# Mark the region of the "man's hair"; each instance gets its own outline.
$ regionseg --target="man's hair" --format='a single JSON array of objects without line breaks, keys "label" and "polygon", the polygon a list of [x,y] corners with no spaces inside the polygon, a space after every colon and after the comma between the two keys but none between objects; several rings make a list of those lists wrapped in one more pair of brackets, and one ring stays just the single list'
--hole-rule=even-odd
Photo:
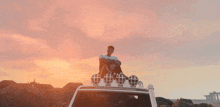
[{"label": "man's hair", "polygon": [[114,50],[114,47],[110,45],[109,47],[108,45],[108,50],[110,48]]}]

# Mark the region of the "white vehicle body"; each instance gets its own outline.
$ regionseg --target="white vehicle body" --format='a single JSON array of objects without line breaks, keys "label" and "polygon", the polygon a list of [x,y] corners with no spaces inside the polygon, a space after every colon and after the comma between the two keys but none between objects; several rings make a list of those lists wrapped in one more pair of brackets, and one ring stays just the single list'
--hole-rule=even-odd
[{"label": "white vehicle body", "polygon": [[[90,85],[86,86],[82,85],[77,88],[70,102],[69,107],[157,107],[156,99],[155,98],[154,93],[154,89],[152,84],[150,84],[148,85],[148,89],[141,87],[130,87],[125,85],[120,87],[115,85],[107,86],[103,85],[103,79],[101,79],[101,81],[98,86]],[[125,84],[128,83],[128,81],[126,81]],[[115,81],[114,79],[113,84]]]}]

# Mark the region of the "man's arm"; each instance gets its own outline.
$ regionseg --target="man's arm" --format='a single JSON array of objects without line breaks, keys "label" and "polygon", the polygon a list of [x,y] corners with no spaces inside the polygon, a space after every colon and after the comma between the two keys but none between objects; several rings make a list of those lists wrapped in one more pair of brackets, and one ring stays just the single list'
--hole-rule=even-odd
[{"label": "man's arm", "polygon": [[109,64],[110,63],[115,64],[119,66],[121,65],[121,63],[118,59],[114,60],[102,58],[100,58],[99,60],[100,62],[100,66],[102,64],[106,65],[104,64]]},{"label": "man's arm", "polygon": [[99,70],[100,72],[104,64],[104,58],[100,58],[102,59],[99,59],[100,64],[99,65]]},{"label": "man's arm", "polygon": [[114,56],[114,64],[116,64],[116,66],[120,66],[121,64],[121,63],[118,59],[118,58]]}]

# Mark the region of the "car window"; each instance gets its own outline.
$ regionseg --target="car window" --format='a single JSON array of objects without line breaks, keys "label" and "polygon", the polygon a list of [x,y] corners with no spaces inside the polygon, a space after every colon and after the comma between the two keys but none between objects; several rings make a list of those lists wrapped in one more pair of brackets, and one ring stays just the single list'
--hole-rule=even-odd
[{"label": "car window", "polygon": [[138,94],[128,93],[110,92],[99,92],[95,91],[91,92],[85,91],[78,91],[78,92],[74,101],[72,107],[151,107],[151,104],[149,94]]}]

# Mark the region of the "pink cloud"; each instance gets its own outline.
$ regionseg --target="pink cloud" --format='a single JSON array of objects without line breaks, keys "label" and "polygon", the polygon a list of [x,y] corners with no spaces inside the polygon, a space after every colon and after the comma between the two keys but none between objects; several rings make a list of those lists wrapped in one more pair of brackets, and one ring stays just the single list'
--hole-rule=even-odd
[{"label": "pink cloud", "polygon": [[1,67],[5,68],[6,69],[13,69],[22,70],[26,72],[33,72],[37,70],[39,70],[39,69],[34,62],[35,61],[29,60],[9,60],[5,61],[1,61],[0,63]]},{"label": "pink cloud", "polygon": [[11,76],[5,72],[1,71],[0,72],[0,77],[7,76]]},{"label": "pink cloud", "polygon": [[17,12],[22,11],[23,11],[23,8],[19,5],[16,3],[11,2],[8,6],[7,4],[7,8],[6,6],[5,9]]},{"label": "pink cloud", "polygon": [[[88,37],[101,40],[107,42],[111,42],[126,38],[132,38],[134,34],[139,34],[134,36],[140,36],[154,38],[170,38],[169,35],[173,35],[166,30],[169,30],[167,26],[164,22],[166,20],[160,20],[161,15],[167,17],[166,19],[172,20],[175,19],[175,15],[170,10],[166,11],[160,10],[169,5],[173,5],[173,8],[176,8],[188,7],[180,10],[184,11],[188,9],[190,4],[195,2],[189,0],[186,2],[182,0],[170,0],[165,2],[160,0],[154,1],[145,1],[141,0],[134,2],[128,1],[127,0],[125,4],[124,1],[95,1],[97,0],[90,1],[86,0],[80,1],[62,1],[58,0],[60,1],[55,2],[51,5],[41,14],[42,18],[29,19],[29,28],[36,31],[48,31],[47,28],[49,25],[48,21],[52,19],[54,13],[58,8],[64,9],[68,12],[63,16],[59,16],[64,18],[63,22],[69,26],[78,28],[84,32]],[[163,15],[163,12],[168,13]],[[162,34],[167,33],[166,36]],[[61,21],[60,19],[56,21]],[[171,26],[176,26],[175,24]]]},{"label": "pink cloud", "polygon": [[57,5],[53,4],[47,9],[47,7],[43,14],[42,15],[42,12],[40,16],[42,17],[38,18],[28,19],[29,29],[33,31],[42,31],[47,32],[46,26],[47,27],[49,26],[48,22],[53,15],[55,10],[56,6]]},{"label": "pink cloud", "polygon": [[[77,26],[81,29],[86,33],[88,37],[99,39],[100,39],[106,42],[110,42],[129,37],[129,35],[135,32],[142,33],[148,28],[152,27],[152,26],[156,27],[161,24],[157,22],[157,15],[151,10],[145,10],[145,12],[141,14],[137,13],[129,13],[115,10],[115,8],[106,8],[106,5],[103,4],[95,1],[96,2],[84,2],[79,5],[77,9],[79,10],[76,15],[79,17],[77,18],[71,19],[73,18],[69,16],[74,16],[76,12],[72,10],[72,11],[68,8],[64,8],[71,12],[66,16],[64,21],[70,26],[74,27]],[[140,10],[137,8],[133,8],[138,10]],[[68,5],[66,4],[62,3],[64,4],[62,5]]]},{"label": "pink cloud", "polygon": [[59,45],[58,45],[56,50],[55,53],[56,51],[56,56],[62,58],[67,59],[65,60],[72,59],[82,59],[83,57],[83,55],[80,45],[74,42],[74,40],[69,39],[65,39],[61,41]]}]

